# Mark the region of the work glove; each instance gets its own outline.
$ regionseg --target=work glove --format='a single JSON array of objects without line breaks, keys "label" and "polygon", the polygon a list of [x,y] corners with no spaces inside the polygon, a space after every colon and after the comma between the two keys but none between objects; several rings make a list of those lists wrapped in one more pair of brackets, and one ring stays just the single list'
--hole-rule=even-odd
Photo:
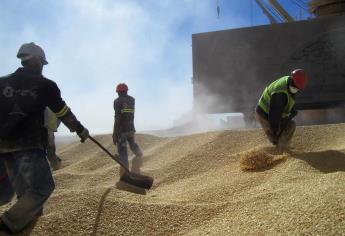
[{"label": "work glove", "polygon": [[294,118],[298,113],[299,112],[295,109],[293,109],[290,114],[289,118],[290,120]]},{"label": "work glove", "polygon": [[89,132],[87,128],[86,130],[85,126],[82,130],[83,131],[77,132],[77,134],[80,138],[82,140],[80,140],[82,143],[86,141],[85,140],[89,137]]}]

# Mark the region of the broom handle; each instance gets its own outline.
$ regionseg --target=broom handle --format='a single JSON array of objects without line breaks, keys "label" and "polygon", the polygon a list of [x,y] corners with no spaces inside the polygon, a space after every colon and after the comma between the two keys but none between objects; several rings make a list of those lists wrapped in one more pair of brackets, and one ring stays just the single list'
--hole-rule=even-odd
[{"label": "broom handle", "polygon": [[91,140],[97,145],[105,152],[114,160],[123,168],[124,168],[127,173],[130,173],[129,169],[116,157],[112,154],[102,145],[96,140],[91,136],[89,134],[89,139]]}]

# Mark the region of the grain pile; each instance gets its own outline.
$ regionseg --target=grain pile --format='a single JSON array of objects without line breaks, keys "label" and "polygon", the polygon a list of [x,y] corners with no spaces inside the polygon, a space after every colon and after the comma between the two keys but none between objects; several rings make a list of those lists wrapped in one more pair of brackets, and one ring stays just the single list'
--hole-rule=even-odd
[{"label": "grain pile", "polygon": [[[154,188],[145,195],[139,195],[122,191],[115,188],[119,170],[118,166],[93,144],[89,141],[84,144],[73,143],[59,150],[59,154],[63,158],[64,168],[54,173],[57,188],[46,205],[44,215],[22,235],[91,235],[343,235],[345,230],[345,124],[298,127],[292,144],[294,148],[287,154],[278,154],[267,142],[261,130],[213,132],[189,136],[172,138],[162,138],[146,135],[138,135],[138,141],[143,147],[145,153],[144,172],[155,177]],[[255,156],[268,161],[269,166],[247,171],[241,170],[241,163],[255,163]],[[113,149],[110,135],[95,137],[108,148]],[[251,161],[243,162],[244,156],[249,156]]]},{"label": "grain pile", "polygon": [[281,153],[274,147],[258,147],[252,149],[248,151],[246,151],[240,154],[240,166],[242,170],[247,171],[263,170],[271,167],[286,159],[288,155],[288,153]]}]

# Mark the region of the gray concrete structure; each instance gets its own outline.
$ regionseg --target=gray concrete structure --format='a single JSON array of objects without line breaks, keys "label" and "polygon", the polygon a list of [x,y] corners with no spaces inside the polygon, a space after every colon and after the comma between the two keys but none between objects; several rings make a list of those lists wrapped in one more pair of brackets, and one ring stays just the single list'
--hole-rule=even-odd
[{"label": "gray concrete structure", "polygon": [[324,17],[303,21],[269,25],[196,34],[192,35],[193,59],[193,76],[194,108],[209,113],[241,112],[247,115],[251,114],[265,86],[283,75],[288,75],[294,68],[302,68],[306,70],[310,77],[309,85],[305,91],[297,96],[297,104],[300,109],[323,109],[337,106],[344,107],[345,97],[345,15]]}]

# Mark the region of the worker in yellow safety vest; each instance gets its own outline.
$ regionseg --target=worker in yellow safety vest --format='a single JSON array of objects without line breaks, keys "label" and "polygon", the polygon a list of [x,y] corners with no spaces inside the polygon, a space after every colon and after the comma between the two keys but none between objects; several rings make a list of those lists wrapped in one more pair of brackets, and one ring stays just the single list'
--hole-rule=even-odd
[{"label": "worker in yellow safety vest", "polygon": [[60,169],[62,160],[61,159],[56,153],[55,137],[54,132],[57,132],[57,130],[61,122],[57,117],[54,112],[52,112],[47,106],[44,115],[44,125],[47,130],[48,134],[47,151],[47,158],[51,167],[53,171]]},{"label": "worker in yellow safety vest", "polygon": [[287,149],[289,145],[296,128],[296,124],[292,119],[298,114],[295,105],[295,95],[301,90],[305,89],[308,79],[306,72],[302,69],[297,69],[292,71],[290,76],[284,76],[276,80],[266,87],[256,107],[256,119],[261,125],[267,137],[272,144],[277,146],[279,150]]}]

